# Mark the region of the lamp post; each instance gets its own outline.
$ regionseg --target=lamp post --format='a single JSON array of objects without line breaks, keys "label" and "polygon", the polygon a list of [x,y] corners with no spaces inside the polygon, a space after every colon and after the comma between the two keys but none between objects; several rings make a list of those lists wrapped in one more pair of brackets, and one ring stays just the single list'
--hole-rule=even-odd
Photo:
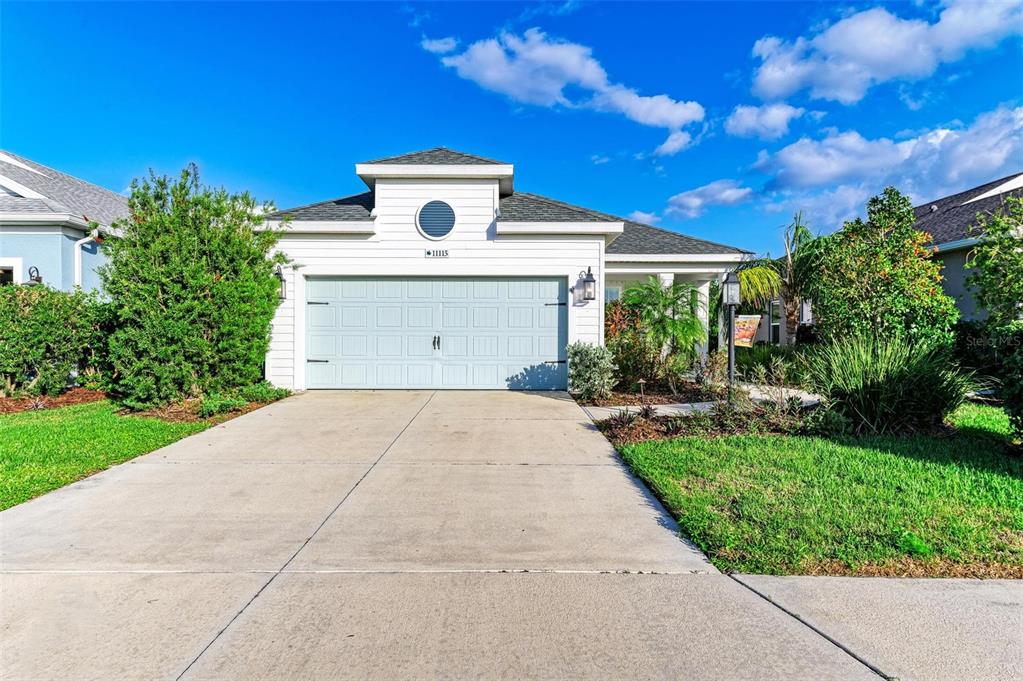
[{"label": "lamp post", "polygon": [[730,396],[734,384],[735,372],[735,310],[741,304],[740,285],[739,278],[735,272],[729,272],[726,276],[722,286],[722,302],[728,309],[728,379]]}]

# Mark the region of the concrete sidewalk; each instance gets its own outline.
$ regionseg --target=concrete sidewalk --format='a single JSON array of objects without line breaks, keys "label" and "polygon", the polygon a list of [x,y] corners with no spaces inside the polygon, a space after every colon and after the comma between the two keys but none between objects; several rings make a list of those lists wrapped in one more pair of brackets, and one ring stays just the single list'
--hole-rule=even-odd
[{"label": "concrete sidewalk", "polygon": [[[566,394],[411,392],[314,392],[292,397],[0,514],[0,679],[237,678],[505,678],[870,679],[890,661],[868,636],[854,637],[865,620],[810,625],[737,581],[716,571],[701,553],[678,537],[676,525]],[[1005,613],[1018,613],[1018,598],[995,596],[964,614],[976,628],[1006,625]],[[944,660],[939,670],[956,670],[963,679],[976,667],[973,647],[930,652]],[[1009,651],[985,670],[1016,670],[1018,651]],[[933,615],[955,619],[956,613],[940,605]],[[964,586],[961,599],[975,600]]]}]

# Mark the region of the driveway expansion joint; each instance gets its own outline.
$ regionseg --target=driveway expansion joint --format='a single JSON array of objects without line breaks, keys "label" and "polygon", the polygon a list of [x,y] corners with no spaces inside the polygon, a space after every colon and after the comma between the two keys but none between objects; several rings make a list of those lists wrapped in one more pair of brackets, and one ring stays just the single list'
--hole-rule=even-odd
[{"label": "driveway expansion joint", "polygon": [[887,681],[898,681],[897,677],[888,674],[841,642],[828,634],[793,611],[783,606],[766,594],[746,582],[738,575],[731,573],[723,573],[728,577],[764,600],[779,610],[825,639],[877,675]]},{"label": "driveway expansion joint", "polygon": [[280,568],[275,572],[271,576],[227,623],[188,664],[175,679],[181,680],[199,660],[248,608],[274,581],[303,550],[330,519],[350,497],[368,475],[430,403],[436,394],[434,390],[427,399],[372,464],[346,493],[338,503]]}]

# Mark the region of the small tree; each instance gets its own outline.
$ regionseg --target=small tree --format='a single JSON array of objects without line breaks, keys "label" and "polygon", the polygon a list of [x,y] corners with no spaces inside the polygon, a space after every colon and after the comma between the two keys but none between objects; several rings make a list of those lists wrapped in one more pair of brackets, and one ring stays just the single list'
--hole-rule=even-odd
[{"label": "small tree", "polygon": [[263,209],[247,193],[235,194],[201,185],[196,165],[187,166],[176,181],[156,175],[132,183],[129,205],[131,217],[116,225],[124,234],[108,243],[108,264],[100,270],[103,283],[115,311],[117,328],[110,340],[110,358],[114,371],[112,388],[130,408],[142,408],[212,391],[255,383],[262,379],[262,365],[269,342],[270,325],[278,303],[278,283],[273,268],[283,258],[271,255],[279,234],[259,228]]},{"label": "small tree", "polygon": [[1009,197],[1000,210],[992,213],[978,213],[976,226],[972,230],[979,238],[979,242],[969,257],[967,265],[975,269],[967,278],[967,283],[975,289],[977,303],[987,311],[990,322],[1000,326],[1020,321],[1023,316],[1023,198]]},{"label": "small tree", "polygon": [[807,268],[806,295],[813,300],[816,331],[823,338],[832,340],[854,335],[875,334],[888,337],[903,337],[910,341],[951,342],[951,330],[958,316],[953,299],[943,293],[941,286],[940,263],[931,257],[930,236],[914,228],[915,219],[910,201],[891,186],[868,202],[866,221],[858,219],[848,222],[836,234],[818,238],[804,245],[801,266]]}]

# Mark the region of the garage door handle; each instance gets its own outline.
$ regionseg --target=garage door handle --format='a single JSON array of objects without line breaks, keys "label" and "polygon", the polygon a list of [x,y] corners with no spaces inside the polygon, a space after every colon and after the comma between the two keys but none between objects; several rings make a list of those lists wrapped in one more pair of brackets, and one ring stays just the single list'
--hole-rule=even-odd
[{"label": "garage door handle", "polygon": [[544,361],[544,363],[551,364],[563,364],[567,363],[567,360],[547,360],[549,361]]},{"label": "garage door handle", "polygon": [[556,303],[545,303],[545,306],[567,306],[567,302],[558,302]]},{"label": "garage door handle", "polygon": [[316,301],[307,301],[307,305],[326,305],[330,304],[328,302]]},{"label": "garage door handle", "polygon": [[318,359],[306,359],[307,363],[328,363],[328,360]]}]

